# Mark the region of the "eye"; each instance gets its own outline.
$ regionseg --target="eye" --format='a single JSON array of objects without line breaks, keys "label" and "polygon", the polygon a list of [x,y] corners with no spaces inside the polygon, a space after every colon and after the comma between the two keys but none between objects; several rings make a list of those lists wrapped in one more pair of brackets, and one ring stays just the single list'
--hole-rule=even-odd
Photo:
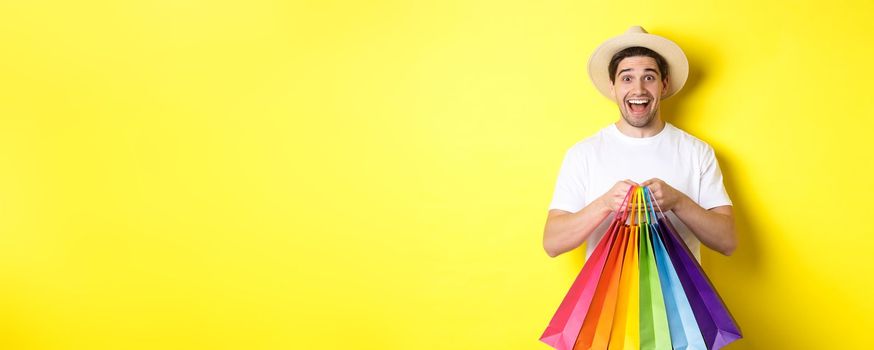
[{"label": "eye", "polygon": [[645,80],[650,81],[656,80],[655,79],[655,77],[651,75],[647,75],[646,77],[645,75]]},{"label": "eye", "polygon": [[621,77],[622,82],[623,81],[627,81],[626,82],[631,80],[632,79],[628,76],[625,76]]}]

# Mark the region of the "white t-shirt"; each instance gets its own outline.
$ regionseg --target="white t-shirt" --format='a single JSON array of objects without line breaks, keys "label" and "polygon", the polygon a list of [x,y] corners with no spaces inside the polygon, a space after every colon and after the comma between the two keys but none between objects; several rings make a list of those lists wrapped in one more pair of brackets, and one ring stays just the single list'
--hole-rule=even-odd
[{"label": "white t-shirt", "polygon": [[[614,123],[594,135],[575,144],[566,153],[558,176],[553,198],[548,209],[558,209],[574,213],[580,210],[605,193],[619,181],[629,179],[638,183],[657,177],[686,195],[705,209],[732,204],[724,188],[722,175],[712,148],[704,142],[666,122],[664,129],[658,134],[650,137],[636,138],[623,135]],[[671,211],[668,216],[689,248],[700,262],[700,241]],[[615,214],[611,214],[599,226],[588,239],[586,258],[590,256],[598,242],[604,235]]]}]

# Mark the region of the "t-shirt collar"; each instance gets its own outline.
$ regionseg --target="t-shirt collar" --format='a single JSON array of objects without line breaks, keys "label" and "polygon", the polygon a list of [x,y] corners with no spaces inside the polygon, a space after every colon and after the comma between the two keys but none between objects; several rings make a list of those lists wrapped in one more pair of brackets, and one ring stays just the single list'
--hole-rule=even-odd
[{"label": "t-shirt collar", "polygon": [[674,128],[670,123],[665,122],[664,128],[657,134],[652,136],[639,138],[633,137],[628,136],[622,133],[618,128],[615,123],[609,125],[606,130],[608,134],[626,143],[639,145],[643,145],[650,144],[654,142],[663,137],[667,134],[669,128]]}]

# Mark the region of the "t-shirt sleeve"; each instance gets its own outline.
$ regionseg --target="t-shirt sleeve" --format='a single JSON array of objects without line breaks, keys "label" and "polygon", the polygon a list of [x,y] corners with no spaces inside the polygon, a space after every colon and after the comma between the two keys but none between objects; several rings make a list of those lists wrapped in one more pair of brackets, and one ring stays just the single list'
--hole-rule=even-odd
[{"label": "t-shirt sleeve", "polygon": [[723,181],[723,176],[717,160],[714,151],[711,147],[707,147],[704,153],[702,162],[699,198],[698,202],[701,207],[708,210],[718,206],[733,205],[725,189]]},{"label": "t-shirt sleeve", "polygon": [[573,147],[566,152],[557,179],[552,200],[548,209],[557,209],[569,212],[577,212],[583,208],[585,204],[583,180],[585,174],[584,163],[579,154]]}]

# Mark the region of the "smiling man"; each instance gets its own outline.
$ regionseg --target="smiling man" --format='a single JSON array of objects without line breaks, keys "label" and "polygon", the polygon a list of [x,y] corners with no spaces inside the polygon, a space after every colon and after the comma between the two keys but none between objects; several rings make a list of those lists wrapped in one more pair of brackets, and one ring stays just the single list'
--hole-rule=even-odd
[{"label": "smiling man", "polygon": [[679,92],[688,77],[688,62],[682,50],[670,40],[648,33],[640,27],[633,27],[624,34],[613,38],[599,46],[590,59],[588,69],[591,80],[599,91],[618,105],[620,118],[594,135],[575,144],[567,151],[560,169],[544,230],[543,245],[548,255],[554,257],[588,242],[587,258],[607,230],[609,224],[631,186],[649,186],[657,203],[675,225],[681,237],[700,262],[700,243],[725,255],[729,255],[737,248],[731,202],[724,188],[722,174],[712,148],[706,143],[662,120],[659,102]]}]

